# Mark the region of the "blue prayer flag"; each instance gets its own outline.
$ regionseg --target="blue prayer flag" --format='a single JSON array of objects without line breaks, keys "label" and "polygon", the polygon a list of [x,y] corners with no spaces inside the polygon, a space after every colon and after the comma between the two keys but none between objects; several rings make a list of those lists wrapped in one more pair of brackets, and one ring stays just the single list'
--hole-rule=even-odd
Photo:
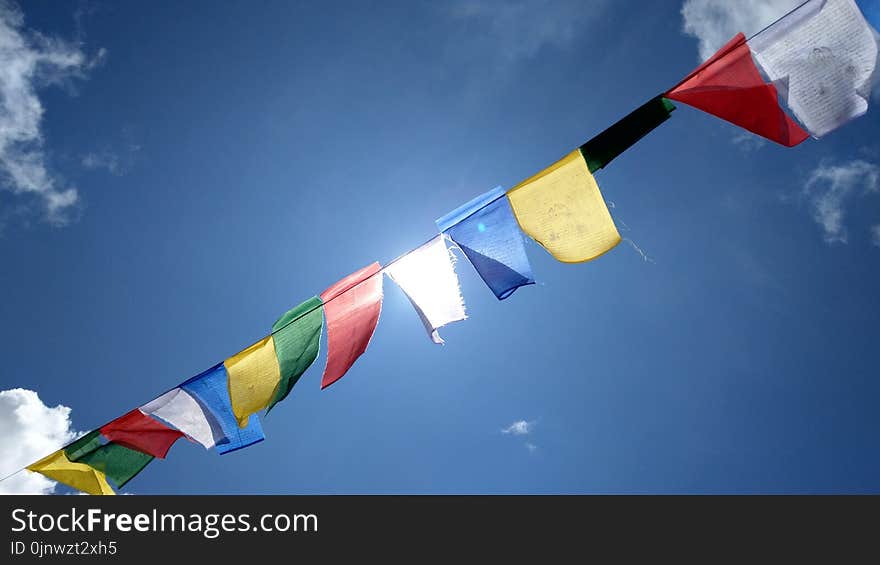
[{"label": "blue prayer flag", "polygon": [[255,414],[250,416],[248,425],[244,428],[239,428],[233,412],[228,390],[228,376],[224,365],[220,363],[183,383],[180,387],[188,392],[207,410],[215,417],[227,439],[216,444],[216,449],[221,455],[244,448],[264,440],[265,438],[258,416]]},{"label": "blue prayer flag", "polygon": [[518,287],[535,283],[525,249],[522,235],[504,190],[499,186],[459,207],[436,221],[439,230],[447,234],[461,248],[480,276],[500,301],[512,294]]}]

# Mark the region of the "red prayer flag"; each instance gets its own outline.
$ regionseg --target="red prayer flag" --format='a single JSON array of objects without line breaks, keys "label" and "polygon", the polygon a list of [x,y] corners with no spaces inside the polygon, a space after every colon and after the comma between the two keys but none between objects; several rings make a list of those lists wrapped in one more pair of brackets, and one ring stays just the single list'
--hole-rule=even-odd
[{"label": "red prayer flag", "polygon": [[744,35],[739,33],[713,56],[667,93],[666,97],[689,105],[739,126],[758,135],[788,147],[793,147],[808,138],[809,134],[788,116],[780,106],[776,86],[764,81],[753,59]]},{"label": "red prayer flag", "polygon": [[321,388],[325,388],[341,378],[366,349],[377,325],[382,303],[382,277],[379,263],[374,263],[339,281],[321,293],[320,297],[324,303],[324,310],[328,334],[327,363],[322,377]]},{"label": "red prayer flag", "polygon": [[100,428],[100,433],[108,440],[119,444],[125,447],[163,459],[172,445],[176,440],[183,436],[182,432],[175,430],[135,409]]}]

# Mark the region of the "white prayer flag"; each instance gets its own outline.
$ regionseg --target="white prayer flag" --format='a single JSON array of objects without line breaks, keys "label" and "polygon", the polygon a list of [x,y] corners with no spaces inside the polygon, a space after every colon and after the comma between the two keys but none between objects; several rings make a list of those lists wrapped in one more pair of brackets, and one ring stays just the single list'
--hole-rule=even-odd
[{"label": "white prayer flag", "polygon": [[175,388],[139,408],[145,414],[160,418],[172,425],[192,439],[209,449],[225,437],[220,426],[209,412],[202,408],[201,404],[183,389]]},{"label": "white prayer flag", "polygon": [[405,293],[416,310],[431,338],[437,344],[444,343],[437,332],[438,328],[452,322],[466,319],[464,304],[460,291],[458,278],[454,270],[453,258],[444,241],[444,236],[438,235],[429,242],[409,253],[385,268],[385,272]]},{"label": "white prayer flag", "polygon": [[878,43],[874,33],[853,0],[811,0],[803,6],[749,41],[750,49],[765,73],[787,99],[788,106],[814,137],[821,137],[866,112],[878,55]]}]

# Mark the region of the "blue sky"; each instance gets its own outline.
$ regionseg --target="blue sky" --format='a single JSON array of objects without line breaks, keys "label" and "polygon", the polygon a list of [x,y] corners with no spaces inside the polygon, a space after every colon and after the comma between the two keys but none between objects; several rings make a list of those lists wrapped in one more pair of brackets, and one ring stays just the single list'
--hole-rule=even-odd
[{"label": "blue sky", "polygon": [[[698,63],[698,33],[711,43],[732,21],[709,0],[691,0],[690,35],[683,32],[682,3],[638,1],[624,11],[611,2],[351,2],[329,8],[319,3],[251,2],[63,3],[42,0],[25,4],[18,32],[39,53],[53,53],[52,72],[33,74],[40,144],[31,138],[27,162],[46,173],[26,190],[9,178],[0,194],[0,351],[4,360],[0,389],[32,389],[47,407],[68,406],[73,430],[91,430],[262,338],[280,313],[371,261],[386,262],[433,236],[434,219],[495,185],[510,186],[544,167],[677,81]],[[322,392],[318,389],[324,354],[264,422],[266,442],[223,457],[182,440],[125,488],[134,493],[528,493],[880,492],[879,382],[874,365],[880,272],[880,114],[875,110],[824,139],[788,149],[761,142],[720,121],[680,105],[673,118],[596,176],[622,230],[652,261],[626,243],[590,264],[563,265],[527,241],[537,282],[499,303],[465,261],[457,263],[469,319],[444,328],[445,347],[432,344],[403,293],[387,279],[382,317],[370,348],[344,379]],[[734,23],[758,29],[788,9],[775,0]],[[2,452],[38,457],[54,447],[35,439]]]}]

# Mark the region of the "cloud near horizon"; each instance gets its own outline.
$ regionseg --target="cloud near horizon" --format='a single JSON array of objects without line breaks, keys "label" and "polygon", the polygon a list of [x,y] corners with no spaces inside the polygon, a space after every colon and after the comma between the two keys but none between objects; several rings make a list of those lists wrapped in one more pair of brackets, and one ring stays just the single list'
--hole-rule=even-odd
[{"label": "cloud near horizon", "polygon": [[[35,391],[19,388],[0,391],[0,427],[4,432],[4,440],[0,446],[0,479],[38,460],[73,440],[78,435],[74,430],[70,417],[71,408],[61,405],[50,407],[46,406]],[[57,483],[39,474],[26,471],[22,471],[0,483],[0,494],[53,494]]]}]

